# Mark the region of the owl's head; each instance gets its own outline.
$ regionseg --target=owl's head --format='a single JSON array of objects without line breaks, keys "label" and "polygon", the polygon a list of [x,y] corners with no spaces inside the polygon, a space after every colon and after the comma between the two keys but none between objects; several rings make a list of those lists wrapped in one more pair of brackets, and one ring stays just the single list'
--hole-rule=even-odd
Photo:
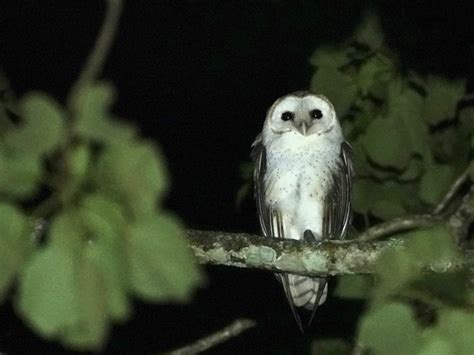
[{"label": "owl's head", "polygon": [[339,127],[335,111],[333,106],[326,97],[303,91],[289,94],[278,99],[270,108],[267,114],[265,125],[275,134],[280,135],[290,132],[294,132],[303,136],[320,135],[330,131],[335,127]]}]

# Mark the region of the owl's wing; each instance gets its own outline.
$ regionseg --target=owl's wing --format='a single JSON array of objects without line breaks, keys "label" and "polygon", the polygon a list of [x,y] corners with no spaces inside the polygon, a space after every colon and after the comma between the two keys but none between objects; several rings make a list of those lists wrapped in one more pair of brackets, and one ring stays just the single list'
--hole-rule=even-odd
[{"label": "owl's wing", "polygon": [[322,235],[324,239],[342,239],[346,236],[347,230],[350,225],[352,217],[351,202],[352,179],[354,174],[352,159],[352,149],[348,142],[343,142],[341,145],[340,160],[338,166],[332,174],[332,180],[326,194],[324,204],[324,215],[323,220]]},{"label": "owl's wing", "polygon": [[[263,145],[261,135],[258,135],[252,146],[251,157],[255,161],[254,180],[254,192],[257,203],[257,209],[262,232],[265,237],[285,238],[285,233],[283,219],[279,211],[269,208],[265,201],[265,191],[264,178],[266,171],[266,153],[265,148]],[[304,332],[301,320],[299,315],[296,311],[290,291],[289,279],[287,274],[275,274],[281,281],[292,312],[299,328],[300,328],[301,332]]]},{"label": "owl's wing", "polygon": [[[352,155],[352,149],[349,143],[343,142],[341,145],[340,160],[336,169],[332,174],[332,179],[324,200],[324,210],[322,232],[323,239],[343,239],[347,233],[347,229],[350,225],[352,217],[351,202],[352,179],[354,172],[351,155]],[[316,301],[308,325],[310,324],[314,316],[325,287],[327,282],[327,279],[321,279],[318,289]]]},{"label": "owl's wing", "polygon": [[252,149],[250,155],[253,160],[255,165],[254,170],[254,196],[257,203],[257,209],[260,225],[263,235],[267,237],[272,236],[269,232],[270,220],[270,212],[265,203],[264,178],[266,171],[266,154],[265,147],[263,146],[261,134],[259,134],[252,145]]}]

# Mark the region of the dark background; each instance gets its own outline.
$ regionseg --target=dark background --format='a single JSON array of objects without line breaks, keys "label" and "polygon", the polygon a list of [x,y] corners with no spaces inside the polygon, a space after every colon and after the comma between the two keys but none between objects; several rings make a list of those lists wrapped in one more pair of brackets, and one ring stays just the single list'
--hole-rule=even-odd
[{"label": "dark background", "polygon": [[[119,92],[114,113],[138,124],[143,135],[159,143],[166,155],[173,183],[166,205],[193,228],[234,231],[258,232],[258,224],[252,198],[247,199],[238,210],[235,205],[236,192],[242,183],[239,173],[239,163],[247,161],[251,143],[260,130],[267,109],[275,99],[291,91],[308,88],[313,69],[307,59],[319,45],[344,39],[352,32],[367,5],[374,6],[380,15],[389,46],[400,53],[402,65],[424,72],[472,78],[474,74],[474,40],[473,12],[467,2],[442,1],[432,2],[395,1],[377,2],[346,1],[146,1],[127,1],[116,41],[103,72],[103,77],[114,82]],[[198,292],[192,304],[184,306],[159,306],[135,302],[135,317],[125,324],[115,326],[106,352],[154,353],[188,343],[226,325],[239,316],[257,319],[258,327],[223,345],[213,349],[212,353],[305,353],[314,337],[352,336],[362,304],[331,298],[319,310],[311,328],[305,335],[300,334],[279,284],[269,273],[218,267],[208,267],[209,285]],[[18,96],[30,90],[43,90],[63,101],[94,42],[105,8],[101,1],[0,0],[0,63]],[[20,352],[59,352],[65,349],[36,338],[14,315],[10,305],[0,307],[0,351]]]}]

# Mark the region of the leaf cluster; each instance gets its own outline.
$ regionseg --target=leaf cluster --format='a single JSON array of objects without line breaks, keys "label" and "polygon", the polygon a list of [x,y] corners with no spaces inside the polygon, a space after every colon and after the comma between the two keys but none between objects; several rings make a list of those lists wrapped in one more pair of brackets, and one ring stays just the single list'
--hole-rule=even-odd
[{"label": "leaf cluster", "polygon": [[[358,178],[355,183],[353,202],[354,211],[366,217],[366,221],[379,220],[430,210],[438,203],[458,175],[472,163],[474,112],[470,106],[460,108],[465,89],[465,80],[422,75],[402,67],[396,56],[384,43],[383,34],[376,16],[371,12],[347,42],[336,46],[327,46],[317,49],[310,60],[317,67],[311,85],[313,92],[324,93],[334,103],[346,136],[353,146]],[[449,230],[441,225],[396,235],[407,240],[405,249],[388,251],[378,262],[376,274],[372,276],[360,275],[339,277],[335,296],[366,301],[368,309],[361,316],[355,340],[358,351],[368,351],[375,354],[470,354],[474,348],[472,335],[474,331],[474,293],[468,286],[468,270],[444,274],[448,260],[462,257]],[[353,346],[341,339],[316,341],[313,345],[314,354],[330,346],[332,353],[349,354]],[[436,273],[426,274],[426,268],[432,268]]]},{"label": "leaf cluster", "polygon": [[59,341],[66,346],[78,349],[98,349],[105,344],[111,323],[125,321],[132,313],[131,303],[133,296],[152,302],[186,302],[203,278],[185,241],[184,230],[180,221],[161,207],[163,197],[169,187],[169,178],[163,157],[156,145],[141,138],[134,128],[123,123],[110,113],[115,94],[113,87],[106,82],[96,82],[81,89],[74,99],[74,109],[63,106],[47,94],[39,92],[28,93],[17,102],[18,117],[14,120],[3,101],[0,108],[0,126],[4,128],[0,133],[0,284],[0,303],[11,294],[17,312],[35,331],[46,338]]},{"label": "leaf cluster", "polygon": [[376,15],[370,12],[352,36],[342,44],[323,46],[316,50],[309,61],[317,68],[311,80],[311,91],[325,94],[334,104],[346,137],[353,147],[357,178],[354,189],[353,207],[356,212],[365,216],[384,220],[402,215],[424,211],[439,202],[455,178],[469,165],[471,158],[471,143],[474,118],[472,110],[458,108],[465,91],[465,79],[452,79],[431,75],[423,75],[402,67],[396,55],[384,43],[383,33]]}]

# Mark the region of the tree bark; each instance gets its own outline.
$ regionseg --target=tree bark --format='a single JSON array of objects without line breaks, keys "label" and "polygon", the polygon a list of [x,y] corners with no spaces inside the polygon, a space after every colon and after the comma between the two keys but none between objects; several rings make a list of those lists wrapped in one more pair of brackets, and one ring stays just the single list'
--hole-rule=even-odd
[{"label": "tree bark", "polygon": [[[277,272],[287,272],[309,276],[355,274],[369,274],[374,272],[376,263],[381,254],[390,249],[403,249],[405,244],[403,239],[392,238],[382,241],[327,241],[316,244],[303,241],[266,238],[256,235],[210,231],[188,230],[189,244],[198,261],[204,264],[223,265],[267,270]],[[467,263],[473,264],[473,254],[468,254],[464,260],[456,260],[446,261],[441,265],[430,265],[429,269],[435,272],[444,272],[457,270]]]}]

